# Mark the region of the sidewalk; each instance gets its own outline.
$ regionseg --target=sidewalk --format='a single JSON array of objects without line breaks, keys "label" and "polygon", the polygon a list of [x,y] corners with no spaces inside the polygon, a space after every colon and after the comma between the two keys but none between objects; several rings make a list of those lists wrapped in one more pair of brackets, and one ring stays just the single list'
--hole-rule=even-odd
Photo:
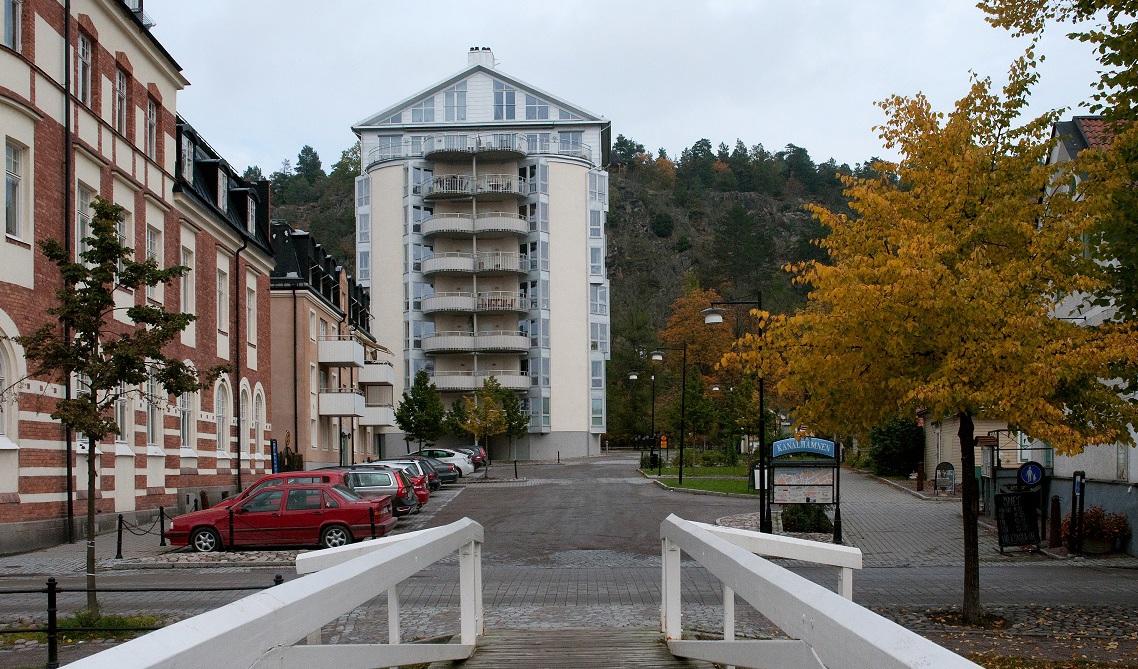
[{"label": "sidewalk", "polygon": [[[31,552],[0,557],[0,577],[15,575],[23,576],[40,574],[57,576],[86,572],[86,540],[80,539],[73,544],[65,543],[60,545]],[[175,550],[172,546],[160,546],[160,537],[156,534],[137,535],[124,530],[122,549],[123,559],[157,556]],[[96,535],[95,542],[96,565],[99,570],[109,568],[116,563],[117,531]]]}]

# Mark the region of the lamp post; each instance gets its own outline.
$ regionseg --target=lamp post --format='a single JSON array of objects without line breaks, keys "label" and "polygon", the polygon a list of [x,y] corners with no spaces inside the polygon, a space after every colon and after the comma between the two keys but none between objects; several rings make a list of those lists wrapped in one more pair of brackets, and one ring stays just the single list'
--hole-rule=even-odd
[{"label": "lamp post", "polygon": [[[767,448],[765,430],[765,388],[764,377],[760,369],[758,376],[759,406],[759,459],[762,482],[760,496],[760,531],[770,534],[773,530],[770,495],[771,489],[771,458]],[[762,295],[759,291],[757,301],[720,301],[712,302],[709,308],[702,310],[705,324],[712,325],[724,323],[724,310],[719,306],[752,306],[762,310]],[[735,321],[735,335],[736,341],[743,337],[743,318],[737,317]],[[758,332],[761,339],[763,332],[761,326]]]},{"label": "lamp post", "polygon": [[681,388],[681,403],[679,449],[679,456],[678,485],[682,486],[683,480],[684,455],[686,424],[686,378],[688,345],[685,341],[682,347],[662,347],[651,352],[650,359],[657,362],[664,361],[664,351],[668,350],[675,351],[682,351]]}]

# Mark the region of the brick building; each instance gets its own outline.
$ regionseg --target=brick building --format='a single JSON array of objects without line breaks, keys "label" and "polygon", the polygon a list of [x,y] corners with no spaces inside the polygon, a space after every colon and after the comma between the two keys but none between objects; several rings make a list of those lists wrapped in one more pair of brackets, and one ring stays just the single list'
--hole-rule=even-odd
[{"label": "brick building", "polygon": [[[86,444],[49,416],[56,398],[75,392],[73,380],[29,377],[23,351],[10,337],[29,334],[42,324],[62,280],[37,243],[57,238],[76,254],[89,222],[89,203],[96,195],[121,205],[128,212],[121,233],[140,256],[154,256],[162,266],[188,264],[193,270],[180,282],[134,293],[119,290],[115,299],[121,307],[149,301],[198,314],[199,319],[167,352],[203,370],[224,364],[229,370],[214,387],[198,394],[151,403],[138,391],[114,408],[124,433],[98,445],[96,496],[102,526],[111,525],[117,512],[139,520],[154,514],[159,506],[184,507],[203,490],[216,495],[238,488],[240,477],[264,470],[269,398],[268,277],[272,264],[268,233],[268,192],[266,184],[246,184],[176,114],[176,95],[187,83],[174,59],[153,36],[140,2],[113,0],[0,0],[0,133],[5,144],[6,184],[0,196],[5,212],[5,232],[0,241],[0,495],[0,552],[23,550],[67,539],[72,512],[81,517],[86,491]],[[223,444],[215,439],[219,428],[227,435]],[[84,523],[73,523],[76,536]]]}]

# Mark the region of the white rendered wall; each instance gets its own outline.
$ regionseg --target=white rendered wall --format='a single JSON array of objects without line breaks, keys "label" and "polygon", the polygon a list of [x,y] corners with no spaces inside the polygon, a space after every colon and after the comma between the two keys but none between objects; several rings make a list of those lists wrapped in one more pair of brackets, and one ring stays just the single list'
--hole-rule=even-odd
[{"label": "white rendered wall", "polygon": [[371,331],[378,341],[392,350],[392,361],[396,369],[392,396],[399,399],[404,389],[404,379],[406,374],[403,297],[404,237],[403,201],[405,175],[404,162],[393,162],[370,171],[371,185],[371,294],[372,320]]},{"label": "white rendered wall", "polygon": [[588,168],[579,164],[549,160],[550,258],[551,385],[551,428],[553,432],[572,431],[589,431],[589,333],[587,213],[588,183]]}]

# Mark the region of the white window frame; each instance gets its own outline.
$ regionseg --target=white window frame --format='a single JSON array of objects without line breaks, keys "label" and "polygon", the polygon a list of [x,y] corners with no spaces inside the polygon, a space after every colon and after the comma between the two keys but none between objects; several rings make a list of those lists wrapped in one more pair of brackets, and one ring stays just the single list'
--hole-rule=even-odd
[{"label": "white window frame", "polygon": [[152,97],[148,96],[147,101],[146,124],[146,153],[149,158],[156,161],[158,158],[158,143],[157,139],[158,129],[158,102]]},{"label": "white window frame", "polygon": [[217,304],[216,309],[217,325],[217,329],[220,334],[228,334],[229,311],[228,306],[228,271],[219,268],[217,271],[216,282],[216,288]]},{"label": "white window frame", "polygon": [[604,272],[604,249],[598,246],[589,246],[589,272],[591,276],[603,276]]},{"label": "white window frame", "polygon": [[189,392],[185,392],[178,396],[179,420],[179,434],[181,442],[181,447],[194,449],[195,433],[195,423],[194,400],[193,393]]},{"label": "white window frame", "polygon": [[370,243],[370,214],[365,212],[357,212],[357,243]]},{"label": "white window frame", "polygon": [[118,391],[119,395],[115,401],[115,421],[120,431],[115,436],[115,442],[122,444],[128,443],[129,434],[131,426],[129,404],[129,398],[125,384],[120,384]]},{"label": "white window frame", "polygon": [[370,181],[368,176],[365,175],[357,178],[355,183],[356,187],[356,204],[357,208],[370,206]]},{"label": "white window frame", "polygon": [[231,436],[229,432],[229,424],[227,411],[230,400],[227,385],[223,382],[219,382],[215,390],[214,404],[215,424],[215,449],[218,451],[228,452],[228,447]]},{"label": "white window frame", "polygon": [[249,450],[249,425],[252,421],[248,420],[251,414],[250,409],[250,400],[248,388],[242,388],[240,391],[240,410],[243,417],[245,417],[246,422],[239,431],[238,438],[238,448],[239,452],[245,452]]},{"label": "white window frame", "polygon": [[252,442],[249,449],[251,453],[255,453],[260,449],[263,439],[261,431],[264,419],[265,410],[264,407],[264,397],[258,393],[254,393],[254,401],[252,431]]},{"label": "white window frame", "polygon": [[156,376],[152,370],[147,379],[146,393],[147,413],[147,446],[163,447],[163,413],[159,406],[160,391]]},{"label": "white window frame", "polygon": [[223,212],[228,212],[228,194],[229,188],[227,172],[219,166],[218,175],[218,181],[217,204],[218,208]]},{"label": "white window frame", "polygon": [[194,144],[187,136],[183,135],[182,140],[182,175],[183,179],[190,183],[194,183]]},{"label": "white window frame", "polygon": [[4,25],[3,44],[13,50],[20,51],[21,47],[22,10],[23,4],[23,0],[3,0],[4,8]]},{"label": "white window frame", "polygon": [[181,303],[180,305],[182,313],[195,313],[196,291],[195,279],[196,271],[195,255],[193,250],[187,247],[181,247],[181,262],[182,266],[190,268],[181,276]]},{"label": "white window frame", "polygon": [[115,96],[115,130],[125,136],[128,131],[128,75],[120,66],[116,71]]},{"label": "white window frame", "polygon": [[457,83],[445,90],[444,95],[444,117],[447,122],[461,121],[465,121],[467,116],[466,100],[467,90],[467,84],[465,80]]},{"label": "white window frame", "polygon": [[362,281],[370,281],[370,250],[358,250],[357,273],[358,279]]},{"label": "white window frame", "polygon": [[603,238],[604,215],[602,211],[595,209],[591,209],[589,212],[589,237],[595,239]]},{"label": "white window frame", "polygon": [[251,345],[256,346],[257,338],[257,306],[256,304],[257,296],[255,288],[246,286],[246,326],[247,342]]},{"label": "white window frame", "polygon": [[86,35],[79,32],[77,48],[78,55],[77,60],[78,73],[76,84],[76,95],[80,102],[87,106],[91,105],[92,84],[91,80],[92,72],[92,40]]},{"label": "white window frame", "polygon": [[247,197],[246,228],[249,233],[255,235],[256,227],[256,201],[251,193]]},{"label": "white window frame", "polygon": [[525,94],[526,120],[549,120],[549,103],[542,99],[527,93]]},{"label": "white window frame", "polygon": [[[146,227],[146,256],[147,260],[153,259],[159,268],[163,267],[162,231],[156,227],[148,224]],[[146,295],[148,299],[155,300],[159,300],[159,288],[160,284],[146,285]]]},{"label": "white window frame", "polygon": [[433,123],[435,120],[435,99],[433,95],[415,104],[411,108],[412,123]]},{"label": "white window frame", "polygon": [[6,170],[5,187],[5,235],[19,239],[30,237],[25,229],[27,216],[27,203],[29,199],[26,194],[27,183],[28,153],[27,147],[11,138],[6,138],[6,155],[5,166]]},{"label": "white window frame", "polygon": [[96,194],[95,190],[88,187],[80,181],[77,186],[76,211],[76,259],[81,261],[81,254],[89,248],[84,240],[91,236],[91,204]]},{"label": "white window frame", "polygon": [[494,103],[493,110],[493,116],[494,120],[515,120],[516,116],[516,89],[501,82],[495,80],[493,86]]}]

